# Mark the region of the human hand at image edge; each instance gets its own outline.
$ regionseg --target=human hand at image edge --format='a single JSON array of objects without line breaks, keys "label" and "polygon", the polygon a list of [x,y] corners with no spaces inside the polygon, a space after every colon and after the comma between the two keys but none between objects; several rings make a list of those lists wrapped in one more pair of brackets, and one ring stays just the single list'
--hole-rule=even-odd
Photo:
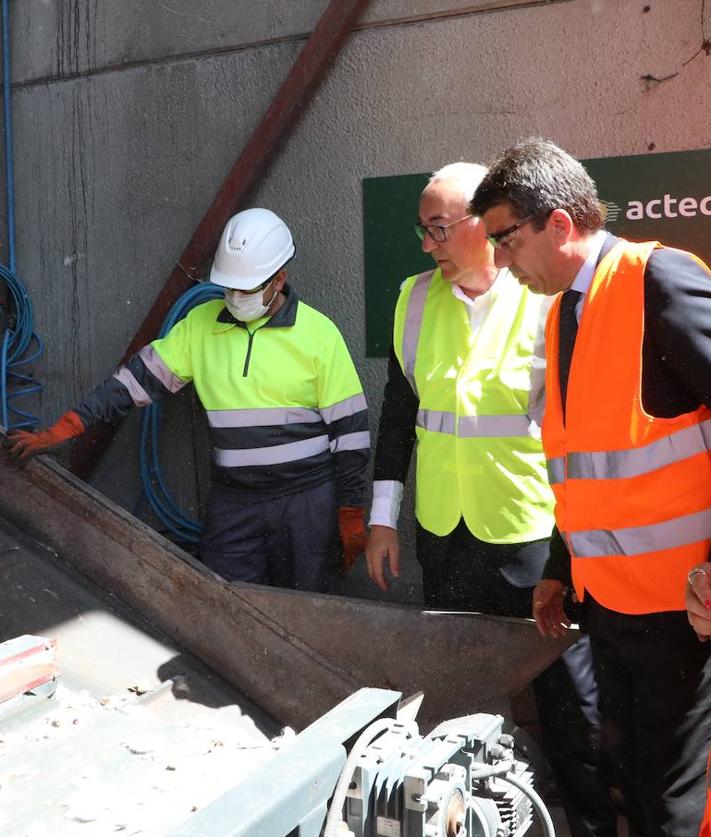
[{"label": "human hand at image edge", "polygon": [[79,415],[73,411],[67,411],[60,419],[47,429],[39,431],[10,430],[2,445],[7,448],[11,457],[16,460],[23,461],[33,456],[53,449],[70,439],[80,435],[84,432],[85,427]]}]

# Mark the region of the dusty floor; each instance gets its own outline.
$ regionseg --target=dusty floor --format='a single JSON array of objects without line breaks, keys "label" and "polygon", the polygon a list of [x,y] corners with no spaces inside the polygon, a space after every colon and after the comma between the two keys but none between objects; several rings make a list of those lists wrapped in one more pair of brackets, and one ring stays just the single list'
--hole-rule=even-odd
[{"label": "dusty floor", "polygon": [[10,716],[7,702],[2,705],[0,733],[0,834],[44,837],[49,834],[94,837],[113,833],[151,835],[165,833],[190,817],[275,753],[284,741],[280,728],[224,681],[112,598],[105,595],[47,551],[0,523],[0,642],[25,634],[56,638],[60,680],[54,697],[31,701]]}]

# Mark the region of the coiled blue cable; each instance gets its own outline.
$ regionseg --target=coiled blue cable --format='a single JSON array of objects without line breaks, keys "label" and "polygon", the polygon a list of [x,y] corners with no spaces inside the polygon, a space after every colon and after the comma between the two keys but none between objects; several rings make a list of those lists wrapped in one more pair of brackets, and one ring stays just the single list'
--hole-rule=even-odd
[{"label": "coiled blue cable", "polygon": [[[10,309],[15,311],[14,328],[6,325],[0,345],[0,419],[4,427],[8,429],[37,426],[39,422],[37,417],[17,406],[16,399],[42,390],[42,385],[30,374],[24,373],[21,369],[36,360],[43,352],[43,343],[33,328],[33,311],[28,292],[21,280],[7,268],[0,264],[0,277],[5,284],[9,292],[11,303]],[[33,343],[37,346],[32,353],[28,353]]]},{"label": "coiled blue cable", "polygon": [[[203,525],[181,511],[167,486],[159,460],[159,432],[161,405],[156,402],[145,409],[142,420],[139,455],[140,473],[143,491],[153,512],[164,527],[180,542],[190,544],[198,544]],[[208,283],[195,286],[182,295],[170,310],[160,329],[159,337],[162,337],[194,307],[210,300],[224,297],[224,288]]]},{"label": "coiled blue cable", "polygon": [[[0,265],[0,278],[8,289],[9,305],[4,313],[13,312],[10,321],[3,323],[3,334],[0,346],[0,421],[5,429],[35,427],[39,422],[37,417],[15,405],[16,399],[42,390],[41,384],[21,369],[36,360],[43,352],[43,342],[34,331],[32,303],[26,287],[16,274],[14,175],[10,74],[11,76],[9,9],[8,0],[2,0],[3,95],[4,159],[5,163],[7,216],[8,266]],[[33,342],[36,350],[29,354]]]}]

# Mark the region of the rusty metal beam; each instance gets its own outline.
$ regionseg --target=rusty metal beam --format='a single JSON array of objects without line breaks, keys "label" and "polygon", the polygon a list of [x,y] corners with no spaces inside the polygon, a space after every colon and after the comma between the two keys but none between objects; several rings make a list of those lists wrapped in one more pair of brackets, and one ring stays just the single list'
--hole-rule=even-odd
[{"label": "rusty metal beam", "polygon": [[[329,4],[275,96],[268,110],[255,130],[186,247],[120,361],[124,362],[133,354],[157,336],[161,325],[171,306],[207,269],[224,226],[231,215],[240,208],[266,171],[274,155],[312,96],[330,63],[338,53],[361,13],[368,4],[368,0],[330,0]],[[90,474],[110,443],[118,423],[93,427],[77,441],[71,454],[70,469],[78,476],[85,478]]]}]

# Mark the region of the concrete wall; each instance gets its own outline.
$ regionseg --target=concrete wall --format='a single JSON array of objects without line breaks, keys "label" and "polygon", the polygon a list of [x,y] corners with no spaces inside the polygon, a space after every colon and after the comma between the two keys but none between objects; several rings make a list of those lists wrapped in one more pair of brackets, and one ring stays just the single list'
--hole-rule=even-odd
[{"label": "concrete wall", "polygon": [[[46,386],[38,411],[49,422],[112,370],[182,250],[326,5],[326,0],[154,0],[27,0],[13,5],[12,28],[19,270],[31,289],[38,326],[48,351],[36,370]],[[362,177],[423,171],[456,159],[487,160],[521,135],[543,134],[582,158],[711,147],[711,59],[703,52],[702,0],[570,0],[554,3],[459,2],[452,0],[374,0],[360,27],[352,36],[251,202],[280,211],[293,228],[299,253],[291,275],[302,296],[338,321],[360,369],[377,424],[385,361],[365,359],[361,194]],[[132,510],[138,496],[135,418],[126,424],[94,479],[96,486]],[[189,399],[183,399],[170,417],[166,454],[190,498],[195,482],[185,452],[193,449]],[[410,575],[398,593],[406,599],[416,587]],[[404,526],[411,565],[411,515]],[[711,9],[706,12],[706,32],[711,34]]]}]

